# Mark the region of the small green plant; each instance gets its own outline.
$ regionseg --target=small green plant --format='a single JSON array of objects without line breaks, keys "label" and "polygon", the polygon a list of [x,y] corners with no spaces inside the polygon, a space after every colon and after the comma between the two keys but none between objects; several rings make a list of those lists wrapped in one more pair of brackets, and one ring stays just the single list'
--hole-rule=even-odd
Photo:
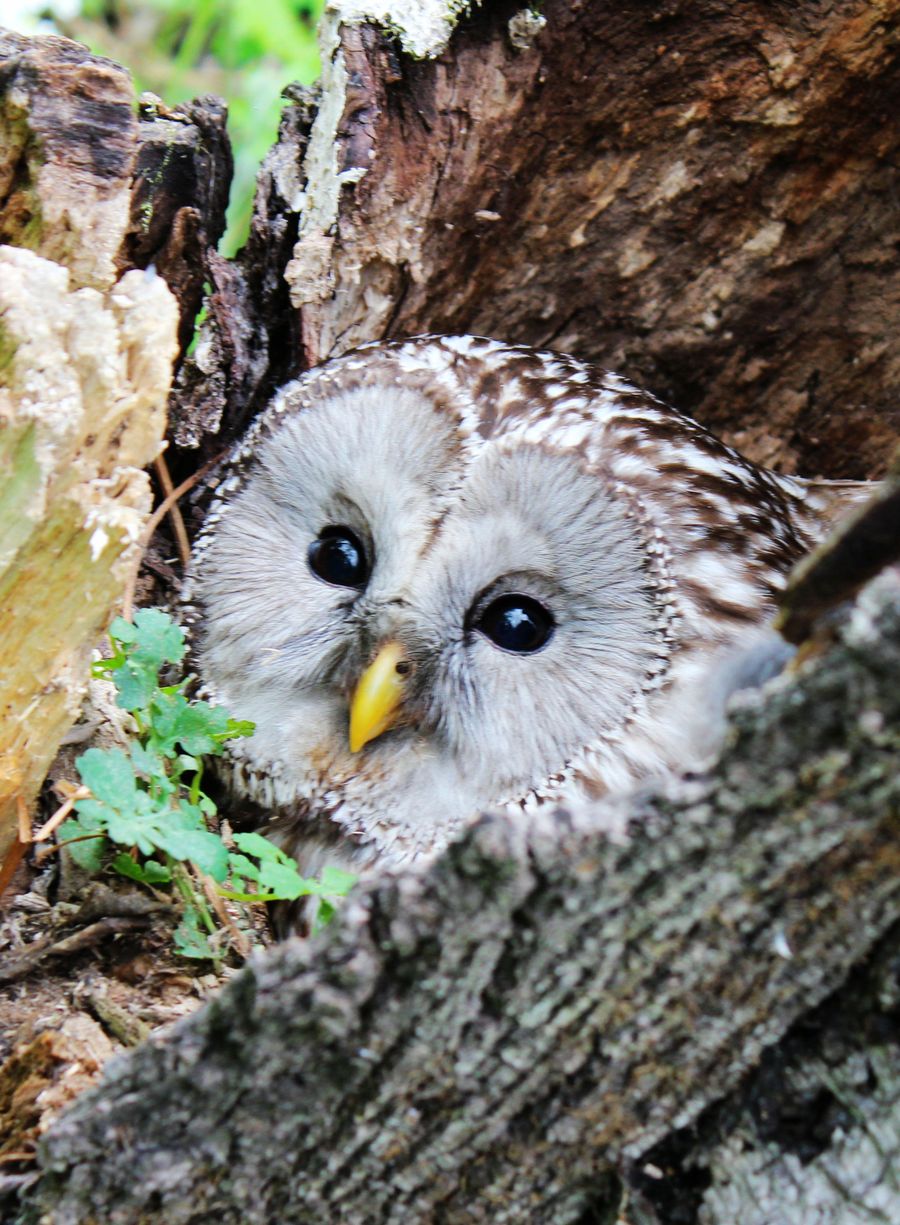
[{"label": "small green plant", "polygon": [[238,902],[257,903],[311,896],[318,899],[315,927],[332,917],[335,899],[346,894],[357,878],[336,868],[326,868],[319,880],[301,877],[293,860],[259,833],[235,833],[230,847],[206,823],[217,814],[213,800],[202,790],[203,758],[221,754],[228,740],[253,734],[254,724],[233,719],[223,707],[185,696],[191,677],[161,687],[158,676],[164,667],[181,663],[185,652],[184,632],[168,615],[157,609],[141,609],[132,623],[117,617],[109,631],[113,654],[93,665],[94,675],[110,679],[117,690],[117,704],[131,715],[136,732],[128,748],[89,749],[75,761],[82,784],[92,793],[74,804],[76,815],[67,819],[59,832],[76,864],[96,872],[108,861],[112,847],[121,848],[108,863],[115,871],[149,887],[173,886],[181,897],[183,916],[175,932],[175,949],[186,957],[217,958],[217,923],[197,883],[197,873],[213,878],[220,896]]}]

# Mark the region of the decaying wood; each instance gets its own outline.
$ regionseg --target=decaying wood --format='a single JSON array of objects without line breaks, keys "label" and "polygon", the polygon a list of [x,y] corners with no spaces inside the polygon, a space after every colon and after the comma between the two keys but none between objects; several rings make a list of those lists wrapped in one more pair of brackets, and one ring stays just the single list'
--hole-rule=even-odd
[{"label": "decaying wood", "polygon": [[[900,302],[896,200],[900,89],[900,0],[820,0],[774,5],[757,0],[547,1],[534,14],[520,1],[484,0],[450,34],[455,3],[406,5],[344,0],[326,14],[323,95],[314,116],[303,98],[291,108],[265,173],[266,208],[257,212],[253,262],[267,248],[278,272],[261,286],[247,262],[234,269],[212,309],[204,353],[174,409],[184,441],[211,429],[237,430],[278,382],[361,341],[428,331],[468,331],[560,349],[620,370],[708,424],[756,458],[803,474],[859,477],[882,472],[900,427],[900,342],[893,324]],[[394,13],[393,30],[345,20]],[[271,291],[284,271],[291,295]],[[233,376],[224,360],[239,358]]]},{"label": "decaying wood", "polygon": [[0,248],[0,311],[4,357],[0,402],[5,489],[0,515],[0,651],[4,664],[0,681],[0,831],[6,843],[15,827],[15,797],[34,798],[64,732],[77,716],[86,680],[89,654],[136,559],[134,547],[150,505],[149,481],[141,469],[159,449],[165,421],[165,397],[171,375],[176,317],[172,298],[161,279],[132,270],[102,293],[94,288],[72,288],[67,269],[28,250]]},{"label": "decaying wood", "polygon": [[89,653],[140,557],[137,546],[152,496],[144,467],[160,452],[181,307],[181,337],[187,341],[202,291],[205,247],[221,234],[230,163],[221,104],[204,101],[173,115],[158,107],[137,120],[131,82],[125,70],[61,38],[27,39],[8,33],[0,35],[0,241],[0,375],[0,658],[0,855],[15,835],[15,799],[33,800],[65,731],[77,716],[86,681]]},{"label": "decaying wood", "polygon": [[[627,1169],[729,1092],[808,1011],[836,990],[900,916],[900,777],[895,769],[900,743],[900,578],[890,575],[865,591],[835,646],[738,712],[732,745],[714,774],[669,795],[646,795],[622,809],[553,814],[531,824],[489,818],[449,852],[429,876],[405,875],[378,887],[347,908],[337,929],[312,945],[296,940],[257,958],[203,1011],[108,1069],[103,1087],[84,1096],[52,1129],[42,1150],[46,1175],[38,1200],[58,1222],[141,1222],[154,1212],[171,1225],[215,1219],[249,1224],[274,1220],[567,1222],[613,1210],[620,1192],[610,1168]],[[887,1067],[897,1048],[895,988],[878,1041]],[[885,1072],[880,1109],[898,1127],[896,1076]],[[713,1185],[726,1207],[738,1191],[724,1184],[725,1156],[719,1151]],[[702,1220],[734,1223],[743,1214],[719,1210],[712,1196]],[[894,1215],[900,1210],[898,1186],[887,1183]],[[785,1206],[777,1221],[808,1221]]]},{"label": "decaying wood", "polygon": [[[15,1154],[34,1147],[39,1137],[41,1118],[60,1110],[80,1093],[113,1052],[112,1045],[98,1025],[87,1016],[69,1019],[61,1029],[46,1031],[21,1050],[4,1066],[0,1080],[0,1161],[5,1165],[13,1161]],[[67,1072],[60,1078],[60,1070]]]},{"label": "decaying wood", "polygon": [[134,174],[131,186],[129,224],[118,256],[120,268],[153,266],[177,298],[179,310],[179,347],[182,352],[190,342],[208,271],[208,263],[225,228],[225,213],[233,165],[225,127],[226,111],[220,99],[209,96],[171,109],[149,94],[141,99]]},{"label": "decaying wood", "polygon": [[0,984],[17,981],[31,974],[48,959],[69,956],[94,946],[104,940],[121,932],[149,926],[149,917],[112,917],[99,920],[68,935],[61,939],[53,940],[49,938],[34,941],[19,955],[0,964]]},{"label": "decaying wood", "polygon": [[311,92],[295,86],[287,91],[288,103],[281,122],[279,140],[269,154],[260,173],[248,243],[233,262],[209,252],[206,271],[211,290],[205,301],[209,322],[200,330],[195,353],[182,365],[170,404],[170,429],[173,442],[189,454],[199,446],[207,459],[219,453],[223,443],[233,442],[275,387],[305,367],[295,318],[284,273],[296,241],[299,222],[297,210],[303,199],[302,162],[315,112]]},{"label": "decaying wood", "polygon": [[115,279],[115,262],[128,218],[137,126],[133,110],[133,92],[127,71],[110,61],[89,55],[84,48],[61,38],[27,39],[0,29],[2,104],[0,108],[0,241],[26,247],[68,269],[71,289],[89,286],[105,292]]}]

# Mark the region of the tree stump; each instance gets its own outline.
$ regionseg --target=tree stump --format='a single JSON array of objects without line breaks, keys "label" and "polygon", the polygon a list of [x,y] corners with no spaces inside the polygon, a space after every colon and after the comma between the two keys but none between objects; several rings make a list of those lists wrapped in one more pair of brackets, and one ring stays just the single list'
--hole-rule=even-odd
[{"label": "tree stump", "polygon": [[[323,937],[259,954],[203,1012],[123,1058],[51,1128],[21,1219],[58,1222],[523,1221],[780,1225],[898,1218],[898,813],[900,590],[896,573],[876,578],[846,607],[833,551],[790,606],[803,664],[738,710],[726,754],[710,774],[656,793],[518,824],[487,816],[428,873],[403,873],[357,896]],[[549,0],[538,11],[502,0],[364,4],[338,0],[323,22],[323,81],[317,93],[290,88],[278,141],[260,173],[250,241],[233,262],[215,254],[228,162],[220,111],[209,99],[173,113],[146,103],[141,126],[129,119],[121,70],[56,40],[19,40],[14,63],[87,63],[98,99],[76,135],[122,116],[116,209],[118,242],[89,239],[87,223],[37,251],[100,311],[114,284],[169,285],[181,308],[169,432],[174,468],[185,476],[237,437],[282,381],[362,341],[427,331],[471,331],[560,349],[620,370],[704,421],[757,460],[810,475],[879,476],[897,439],[900,342],[889,318],[898,296],[895,196],[900,0],[802,0],[790,6],[719,0],[601,3]],[[85,98],[87,91],[59,72],[24,97],[29,124]],[[30,189],[6,195],[4,241],[34,247]],[[91,627],[98,626],[121,581],[107,561]],[[6,144],[53,151],[52,140],[20,141],[23,120],[4,120]],[[178,147],[184,174],[160,184],[161,150]],[[212,287],[195,346],[185,352],[203,281]],[[141,356],[167,370],[173,352],[157,337]],[[13,268],[42,264],[31,251],[12,250]],[[870,520],[896,513],[896,488]],[[58,406],[56,384],[45,385],[41,408]],[[80,592],[90,568],[65,580]]]}]

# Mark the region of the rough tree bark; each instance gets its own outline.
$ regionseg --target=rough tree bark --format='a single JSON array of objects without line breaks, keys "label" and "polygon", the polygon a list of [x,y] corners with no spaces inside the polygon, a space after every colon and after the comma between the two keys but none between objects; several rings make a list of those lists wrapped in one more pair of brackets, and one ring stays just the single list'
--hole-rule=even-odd
[{"label": "rough tree bark", "polygon": [[[719,0],[605,3],[547,0],[536,17],[521,3],[496,0],[478,6],[454,31],[434,15],[462,4],[395,5],[357,0],[333,6],[325,26],[324,103],[316,109],[303,97],[289,106],[279,142],[266,163],[251,242],[242,260],[216,276],[207,341],[196,365],[189,363],[174,413],[175,437],[187,442],[208,430],[237,430],[277,383],[298,369],[377,336],[463,329],[558,348],[621,370],[711,426],[757,459],[809,474],[859,477],[882,471],[900,424],[898,340],[892,325],[898,306],[896,175],[900,2],[890,0],[805,0],[801,3]],[[342,15],[399,13],[389,31],[374,24],[341,24]]]},{"label": "rough tree bark", "polygon": [[[662,1220],[677,1169],[665,1148],[741,1082],[825,998],[835,992],[807,1042],[775,1054],[784,1081],[736,1093],[728,1122],[699,1128],[690,1155],[706,1177],[696,1203],[705,1221],[807,1222],[832,1177],[866,1219],[897,1219],[900,1189],[883,1168],[900,1153],[900,1083],[896,1069],[900,884],[898,841],[900,721],[900,577],[869,588],[833,648],[738,715],[734,742],[711,778],[620,806],[550,814],[524,828],[505,819],[488,820],[455,846],[429,876],[404,875],[351,904],[338,929],[311,945],[297,939],[256,960],[202,1013],[109,1067],[104,1086],[85,1095],[51,1131],[44,1146],[45,1179],[38,1201],[59,1222],[142,1222],[156,1213],[170,1225],[207,1221],[570,1221],[613,1218],[628,1171],[646,1206],[640,1221]],[[796,1146],[820,1162],[787,1201],[774,1162],[790,1163]],[[752,1133],[754,1093],[764,1101],[770,1150]],[[844,980],[884,937],[867,970],[868,990]]]},{"label": "rough tree bark", "polygon": [[[105,1084],[82,1099],[48,1134],[27,1218],[54,1221],[570,1221],[807,1223],[898,1219],[898,1100],[900,898],[897,856],[900,622],[897,578],[877,579],[843,621],[807,639],[821,611],[839,602],[832,554],[826,596],[809,583],[803,666],[739,712],[732,744],[713,774],[679,790],[518,826],[488,818],[425,877],[405,875],[355,899],[324,939],[259,956],[212,1006],[109,1068]],[[215,255],[227,161],[220,114],[209,101],[170,114],[149,106],[133,141],[130,239],[117,247],[118,269],[155,262],[180,302],[183,346],[204,279],[213,287],[194,354],[180,358],[169,423],[177,464],[186,474],[236,435],[283,379],[362,340],[429,330],[467,330],[557,347],[621,368],[767,462],[832,476],[879,474],[897,437],[900,342],[889,324],[898,296],[894,159],[900,71],[900,0],[546,2],[539,11],[491,0],[460,16],[463,4],[340,0],[325,20],[323,90],[290,92],[279,139],[262,169],[250,242],[235,262]],[[160,171],[183,143],[188,174],[174,181]],[[66,82],[45,86],[41,98],[68,98]],[[896,517],[896,489],[883,504]]]}]

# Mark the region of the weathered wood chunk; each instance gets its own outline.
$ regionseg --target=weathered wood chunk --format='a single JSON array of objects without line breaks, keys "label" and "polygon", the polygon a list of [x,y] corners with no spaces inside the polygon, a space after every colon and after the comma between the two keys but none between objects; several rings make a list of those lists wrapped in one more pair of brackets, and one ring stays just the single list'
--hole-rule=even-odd
[{"label": "weathered wood chunk", "polygon": [[142,470],[161,450],[176,341],[177,307],[164,281],[153,272],[128,271],[117,280],[116,260],[128,223],[138,132],[130,81],[124,70],[63,39],[25,39],[6,34],[0,40],[0,235],[8,245],[0,246],[0,659],[0,853],[9,845],[16,827],[16,799],[33,800],[64,732],[77,715],[87,676],[89,654],[137,560],[137,542],[150,505],[150,483]]}]

